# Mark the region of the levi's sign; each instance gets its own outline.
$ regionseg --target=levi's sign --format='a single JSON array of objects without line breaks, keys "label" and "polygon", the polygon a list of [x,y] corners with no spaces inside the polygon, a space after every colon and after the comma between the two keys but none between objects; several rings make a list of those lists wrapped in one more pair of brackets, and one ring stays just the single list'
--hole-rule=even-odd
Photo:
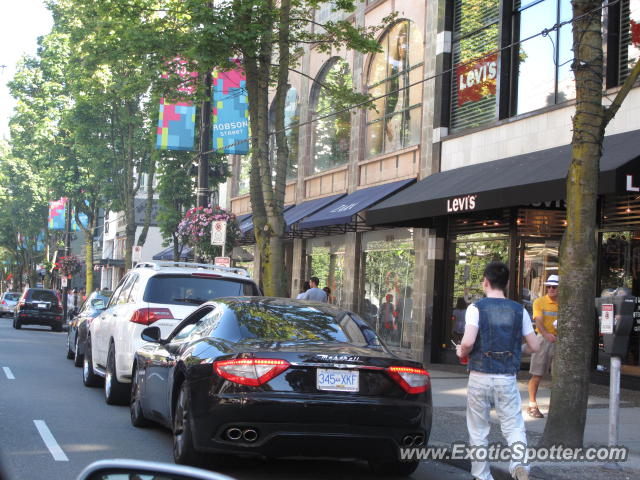
[{"label": "levi's sign", "polygon": [[467,196],[456,197],[451,199],[447,199],[446,203],[447,205],[447,213],[461,212],[473,210],[476,208],[476,203],[477,195],[465,195]]}]

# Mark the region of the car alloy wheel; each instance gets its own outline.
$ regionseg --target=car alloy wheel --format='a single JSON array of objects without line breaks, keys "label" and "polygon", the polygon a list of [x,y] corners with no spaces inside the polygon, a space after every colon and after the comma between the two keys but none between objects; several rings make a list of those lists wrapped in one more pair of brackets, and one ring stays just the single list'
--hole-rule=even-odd
[{"label": "car alloy wheel", "polygon": [[114,346],[112,343],[108,353],[106,371],[104,390],[106,403],[114,405],[125,405],[129,403],[130,395],[129,385],[118,381],[116,374],[115,351]]},{"label": "car alloy wheel", "polygon": [[173,427],[173,443],[174,461],[178,464],[190,465],[199,467],[205,465],[204,456],[194,450],[190,420],[190,405],[188,389],[185,381],[181,386],[175,409]]},{"label": "car alloy wheel", "polygon": [[99,386],[101,378],[93,371],[91,349],[91,344],[89,338],[86,344],[85,353],[83,359],[83,366],[82,370],[83,382],[85,386],[90,387],[95,387]]},{"label": "car alloy wheel", "polygon": [[79,352],[79,347],[80,345],[79,340],[79,336],[77,335],[76,334],[75,347],[74,362],[74,366],[79,367],[83,366],[83,357]]},{"label": "car alloy wheel", "polygon": [[144,416],[141,405],[141,395],[139,381],[139,371],[136,364],[134,368],[134,372],[131,389],[130,416],[132,425],[136,427],[146,427],[150,423]]}]

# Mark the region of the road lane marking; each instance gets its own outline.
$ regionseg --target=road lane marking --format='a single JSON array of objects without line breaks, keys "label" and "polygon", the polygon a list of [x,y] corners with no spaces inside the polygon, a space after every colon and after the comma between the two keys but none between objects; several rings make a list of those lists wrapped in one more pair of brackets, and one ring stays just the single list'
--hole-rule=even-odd
[{"label": "road lane marking", "polygon": [[34,423],[37,429],[45,444],[56,461],[69,461],[68,457],[65,454],[53,436],[50,430],[46,424],[44,420],[34,420]]},{"label": "road lane marking", "polygon": [[7,379],[11,380],[15,380],[15,377],[9,367],[2,367]]}]

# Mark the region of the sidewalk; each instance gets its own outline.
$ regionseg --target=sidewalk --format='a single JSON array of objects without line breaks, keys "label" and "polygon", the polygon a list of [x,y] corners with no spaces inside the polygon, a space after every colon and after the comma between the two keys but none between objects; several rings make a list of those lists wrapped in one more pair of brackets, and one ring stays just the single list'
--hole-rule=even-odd
[{"label": "sidewalk", "polygon": [[[619,444],[630,449],[630,460],[621,464],[622,471],[606,469],[603,463],[543,463],[532,465],[531,479],[592,479],[623,480],[640,478],[640,392],[621,390],[620,420],[619,429]],[[433,425],[429,444],[433,446],[448,446],[453,442],[468,442],[468,436],[466,426],[466,395],[467,375],[464,367],[455,365],[431,365],[426,368],[431,373],[434,412],[433,417]],[[606,446],[608,437],[608,387],[591,384],[584,446]],[[528,372],[521,372],[518,377],[529,446],[535,446],[541,437],[545,424],[549,403],[550,381],[542,381],[538,395],[538,404],[545,415],[544,419],[535,419],[527,416],[524,409],[528,404],[527,382],[529,377]],[[488,443],[497,442],[504,443],[497,418],[492,411],[491,421],[492,425]],[[511,478],[508,471],[508,463],[492,463],[493,476],[497,480]],[[469,470],[470,465],[469,461],[453,461],[455,465]]]}]

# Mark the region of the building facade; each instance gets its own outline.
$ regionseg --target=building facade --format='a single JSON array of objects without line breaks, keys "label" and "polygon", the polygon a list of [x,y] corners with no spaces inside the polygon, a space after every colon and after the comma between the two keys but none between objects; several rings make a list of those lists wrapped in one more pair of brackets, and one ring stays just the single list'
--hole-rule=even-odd
[{"label": "building facade", "polygon": [[[367,318],[391,346],[426,362],[455,362],[450,340],[456,336],[455,310],[481,296],[480,275],[486,262],[497,258],[509,263],[514,274],[508,296],[528,306],[543,293],[544,278],[558,269],[558,247],[565,226],[564,187],[575,101],[572,61],[571,4],[568,0],[511,1],[507,0],[378,0],[364,2],[347,19],[360,26],[378,25],[387,14],[397,12],[397,20],[379,36],[381,52],[369,56],[345,51],[326,56],[309,47],[300,65],[305,76],[291,74],[287,108],[289,125],[304,124],[287,132],[292,155],[286,194],[288,234],[287,270],[293,297],[299,292],[305,279],[314,274],[332,289],[332,301]],[[635,145],[640,145],[640,89],[634,88],[606,132],[599,207],[599,290],[624,286],[640,296],[640,287],[635,274],[635,251],[640,252],[639,179]],[[612,99],[638,56],[640,0],[624,0],[602,9],[607,96]],[[230,208],[245,221],[246,245],[233,251],[238,261],[251,262],[251,209],[248,193],[248,160],[238,156],[233,163],[234,176],[227,194]],[[355,110],[327,118],[324,114],[338,110],[319,84],[350,82],[355,90],[373,95],[376,108]],[[640,374],[637,332],[622,370],[629,378]],[[315,13],[317,23],[335,14],[326,7]],[[606,368],[606,360],[597,350],[593,370]]]}]

